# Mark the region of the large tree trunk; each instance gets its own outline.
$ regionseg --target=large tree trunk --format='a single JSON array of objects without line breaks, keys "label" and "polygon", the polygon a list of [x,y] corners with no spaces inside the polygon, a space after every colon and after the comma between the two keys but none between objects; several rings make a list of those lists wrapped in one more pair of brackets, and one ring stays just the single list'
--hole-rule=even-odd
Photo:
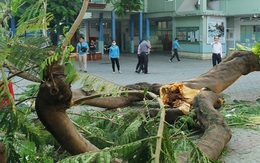
[{"label": "large tree trunk", "polygon": [[[39,118],[48,131],[51,133],[60,144],[63,147],[70,153],[74,155],[82,153],[89,151],[98,150],[98,148],[82,137],[82,135],[78,132],[69,118],[66,113],[66,109],[68,109],[71,105],[72,91],[71,93],[70,84],[66,83],[65,84],[64,66],[61,66],[57,63],[52,63],[52,65],[46,67],[43,78],[43,82],[40,86],[40,89],[36,101],[36,111]],[[65,47],[77,29],[83,18],[88,6],[88,0],[84,0],[82,6],[81,10],[76,20],[68,33],[68,37],[64,40],[63,45]]]},{"label": "large tree trunk", "polygon": [[98,150],[98,148],[93,145],[88,141],[83,138],[78,132],[69,118],[66,113],[66,109],[70,107],[72,95],[70,88],[70,84],[65,83],[64,66],[53,65],[55,66],[49,66],[46,70],[44,74],[44,82],[41,84],[39,92],[37,96],[36,103],[36,111],[39,118],[45,127],[66,150],[73,155],[83,153],[89,151]]}]

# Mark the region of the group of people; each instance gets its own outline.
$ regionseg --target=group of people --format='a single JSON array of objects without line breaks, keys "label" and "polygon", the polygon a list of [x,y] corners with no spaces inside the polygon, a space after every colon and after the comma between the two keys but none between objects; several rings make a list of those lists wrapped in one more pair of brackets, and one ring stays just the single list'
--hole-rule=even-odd
[{"label": "group of people", "polygon": [[149,62],[148,56],[150,52],[151,46],[150,41],[148,39],[144,39],[143,42],[142,40],[138,46],[137,54],[138,58],[138,63],[137,63],[135,72],[138,73],[142,72],[141,71],[145,74],[148,74],[148,60]]},{"label": "group of people", "polygon": [[[78,43],[76,47],[76,54],[78,54],[80,71],[88,72],[87,71],[87,52],[89,52],[92,60],[96,60],[95,56],[96,50],[96,46],[93,40],[91,40],[90,45],[84,41],[84,37],[82,36],[81,36]],[[137,53],[138,59],[138,63],[137,63],[135,72],[138,73],[143,72],[144,74],[148,74],[148,63],[149,61],[148,56],[150,52],[151,46],[150,42],[148,39],[144,39],[139,43]],[[117,45],[115,40],[113,40],[111,45],[109,49],[109,52],[108,59],[111,60],[113,74],[115,74],[115,66],[117,67],[117,71],[121,74],[120,67],[119,58],[120,60],[120,51],[118,45]],[[220,37],[216,36],[214,37],[214,41],[215,42],[211,43],[212,49],[212,63],[214,67],[218,62],[218,65],[221,61],[222,55],[222,46],[220,42],[219,44],[219,38]],[[169,58],[169,62],[173,62],[172,61],[175,56],[179,62],[180,61],[178,53],[178,49],[182,49],[183,50],[180,46],[178,42],[179,38],[175,38],[175,40],[172,44],[172,55],[170,59]]]},{"label": "group of people", "polygon": [[[79,39],[79,41],[76,46],[76,54],[78,55],[80,71],[87,72],[87,52],[89,52],[91,58],[90,59],[95,61],[96,59],[96,46],[94,41],[92,39],[89,45],[88,44],[88,43],[84,41],[84,37],[82,35]],[[115,64],[117,67],[119,74],[120,72],[121,74],[119,61],[120,55],[119,47],[116,45],[116,41],[114,40],[113,39],[112,44],[109,49],[109,59],[111,60],[113,73],[115,73]]]}]

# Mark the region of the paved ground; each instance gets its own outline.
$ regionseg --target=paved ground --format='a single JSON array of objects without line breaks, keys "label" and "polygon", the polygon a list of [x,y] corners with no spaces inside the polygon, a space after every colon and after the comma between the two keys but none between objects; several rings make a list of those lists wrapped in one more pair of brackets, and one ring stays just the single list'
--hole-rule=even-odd
[{"label": "paved ground", "polygon": [[[104,55],[102,60],[92,61],[88,61],[88,72],[104,78],[120,85],[126,85],[141,82],[157,83],[164,84],[190,79],[198,76],[206,72],[212,68],[211,60],[198,60],[181,58],[179,63],[175,57],[172,63],[169,62],[170,54],[151,53],[149,57],[149,74],[138,74],[134,72],[137,61],[137,58],[135,54],[121,54],[120,63],[122,74],[117,73],[113,74],[110,62],[108,59],[107,55]],[[259,142],[260,135],[259,128],[254,129],[248,129],[232,128],[233,136],[231,140],[227,145],[227,155],[222,158],[222,161],[228,163],[256,163],[260,162],[260,140]],[[260,97],[260,72],[254,72],[240,78],[222,93],[222,94],[228,104],[235,100],[241,100],[254,101]],[[25,84],[18,87],[16,87],[16,93],[22,87],[28,84],[28,82],[22,82]],[[80,87],[80,84],[76,84],[71,87],[74,88]],[[16,79],[17,81],[21,79]]]}]

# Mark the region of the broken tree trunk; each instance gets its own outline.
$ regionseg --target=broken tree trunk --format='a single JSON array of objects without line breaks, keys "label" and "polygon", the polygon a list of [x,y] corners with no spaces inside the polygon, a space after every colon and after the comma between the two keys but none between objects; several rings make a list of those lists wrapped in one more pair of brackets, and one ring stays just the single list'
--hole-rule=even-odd
[{"label": "broken tree trunk", "polygon": [[[195,96],[193,102],[193,106],[196,111],[197,118],[199,121],[201,125],[204,130],[204,133],[202,137],[197,141],[197,145],[207,156],[208,157],[215,160],[218,159],[223,149],[227,143],[228,143],[232,136],[231,131],[228,125],[225,121],[223,117],[216,109],[220,108],[221,106],[221,97],[217,94],[212,91],[203,89],[202,91]],[[185,163],[183,162],[187,162],[189,155],[191,151],[187,153],[183,153],[179,155],[179,161]],[[192,160],[194,161],[200,161],[198,160]],[[192,159],[192,154],[191,156],[190,160],[191,159]]]},{"label": "broken tree trunk", "polygon": [[160,95],[164,103],[176,107],[180,107],[183,103],[187,103],[192,104],[194,96],[199,93],[202,88],[206,87],[217,93],[221,92],[227,88],[237,80],[240,76],[245,75],[251,72],[256,71],[260,71],[260,66],[258,57],[253,52],[247,51],[236,51],[230,55],[225,59],[218,65],[212,68],[211,70],[200,76],[189,80],[163,85],[160,89]]}]

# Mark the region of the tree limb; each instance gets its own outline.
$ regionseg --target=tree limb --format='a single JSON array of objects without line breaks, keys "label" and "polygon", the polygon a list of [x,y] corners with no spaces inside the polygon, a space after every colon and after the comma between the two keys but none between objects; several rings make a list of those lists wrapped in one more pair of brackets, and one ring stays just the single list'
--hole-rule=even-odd
[{"label": "tree limb", "polygon": [[[223,149],[227,143],[228,143],[232,136],[231,131],[228,125],[225,121],[222,115],[218,112],[214,106],[219,106],[220,108],[220,105],[216,105],[221,102],[221,97],[217,94],[212,91],[208,90],[203,90],[195,96],[193,103],[193,106],[195,110],[196,108],[197,117],[200,123],[204,129],[204,133],[202,137],[197,141],[197,145],[207,156],[208,157],[212,159],[218,159]],[[188,158],[188,153],[181,153],[179,156],[179,162],[183,163],[187,162]]]}]

